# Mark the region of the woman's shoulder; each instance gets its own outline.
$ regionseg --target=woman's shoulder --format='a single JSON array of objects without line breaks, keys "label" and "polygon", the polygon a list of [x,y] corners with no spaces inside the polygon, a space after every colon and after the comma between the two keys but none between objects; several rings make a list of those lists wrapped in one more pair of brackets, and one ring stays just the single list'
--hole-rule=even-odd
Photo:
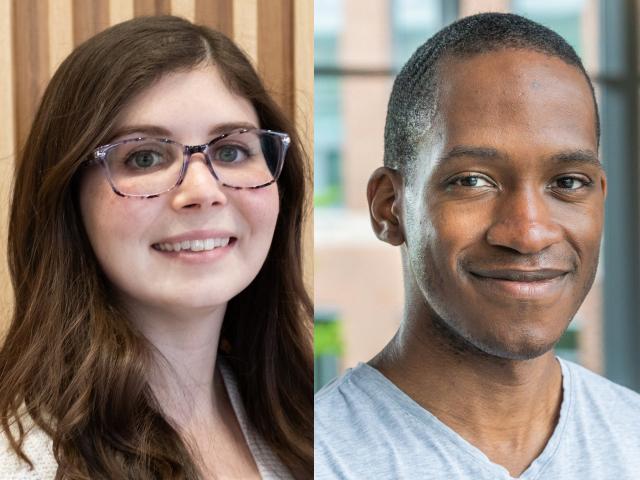
[{"label": "woman's shoulder", "polygon": [[221,372],[226,391],[246,442],[259,470],[261,478],[266,480],[275,479],[292,479],[291,474],[267,443],[253,426],[246,412],[239,389],[238,383],[230,364],[223,357],[218,356],[217,364]]},{"label": "woman's shoulder", "polygon": [[0,434],[0,479],[5,480],[51,480],[55,478],[57,467],[57,463],[53,454],[51,438],[43,430],[23,419],[23,423],[27,432],[23,444],[23,451],[33,464],[33,469],[23,460],[19,457],[11,447],[9,440],[5,434]]}]

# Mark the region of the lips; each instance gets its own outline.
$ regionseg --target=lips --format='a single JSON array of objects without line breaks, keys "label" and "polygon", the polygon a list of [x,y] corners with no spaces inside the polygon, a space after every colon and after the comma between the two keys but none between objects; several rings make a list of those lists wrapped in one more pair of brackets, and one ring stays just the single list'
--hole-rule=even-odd
[{"label": "lips", "polygon": [[177,254],[181,252],[188,253],[201,253],[203,254],[225,248],[234,244],[237,239],[231,232],[219,230],[195,230],[176,235],[166,237],[150,245],[153,249],[161,252]]},{"label": "lips", "polygon": [[502,298],[512,298],[520,301],[551,302],[555,301],[565,288],[567,277],[571,270],[562,268],[541,268],[533,269],[511,268],[474,267],[468,270],[474,285],[487,296],[496,301]]},{"label": "lips", "polygon": [[475,268],[469,271],[473,275],[484,278],[517,282],[540,282],[554,279],[563,276],[568,273],[569,269],[544,268],[542,269],[528,270],[513,268],[501,268],[497,269]]},{"label": "lips", "polygon": [[218,248],[226,247],[233,238],[228,237],[223,238],[212,238],[192,240],[183,240],[182,242],[168,243],[158,243],[153,245],[154,248],[161,251],[190,251],[194,252],[203,251],[209,251]]}]

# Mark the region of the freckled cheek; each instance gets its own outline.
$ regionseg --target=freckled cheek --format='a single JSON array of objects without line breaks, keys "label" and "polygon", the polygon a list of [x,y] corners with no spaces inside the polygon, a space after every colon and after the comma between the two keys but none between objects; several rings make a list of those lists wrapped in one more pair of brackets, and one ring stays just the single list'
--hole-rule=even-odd
[{"label": "freckled cheek", "polygon": [[279,200],[277,188],[271,189],[260,189],[255,191],[241,192],[242,193],[249,194],[238,199],[237,205],[241,209],[243,217],[245,218],[252,233],[257,234],[263,234],[268,235],[270,239],[278,217],[279,209]]},{"label": "freckled cheek", "polygon": [[83,179],[80,190],[80,197],[79,199],[84,226],[95,251],[97,242],[101,237],[101,233],[108,230],[111,219],[107,214],[109,201],[107,195],[94,172]]},{"label": "freckled cheek", "polygon": [[106,187],[98,181],[88,182],[81,191],[80,199],[84,224],[94,249],[103,251],[115,248],[122,244],[132,245],[132,240],[138,240],[143,238],[145,225],[153,223],[155,209],[150,207],[154,207],[150,200],[125,199],[115,195],[110,188]]}]

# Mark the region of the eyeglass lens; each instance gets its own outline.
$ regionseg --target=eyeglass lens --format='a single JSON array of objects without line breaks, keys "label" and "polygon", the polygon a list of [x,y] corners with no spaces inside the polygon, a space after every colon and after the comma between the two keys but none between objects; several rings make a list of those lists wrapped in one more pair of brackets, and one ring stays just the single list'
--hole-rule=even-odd
[{"label": "eyeglass lens", "polygon": [[[113,185],[121,193],[131,195],[154,195],[168,190],[175,186],[179,180],[184,158],[184,146],[177,143],[155,139],[134,139],[117,144],[106,153],[106,165]],[[212,164],[215,174],[222,183],[230,187],[249,188],[263,185],[272,181],[277,173],[282,159],[284,145],[281,136],[267,132],[248,131],[236,133],[220,139],[209,145],[206,152]]]}]

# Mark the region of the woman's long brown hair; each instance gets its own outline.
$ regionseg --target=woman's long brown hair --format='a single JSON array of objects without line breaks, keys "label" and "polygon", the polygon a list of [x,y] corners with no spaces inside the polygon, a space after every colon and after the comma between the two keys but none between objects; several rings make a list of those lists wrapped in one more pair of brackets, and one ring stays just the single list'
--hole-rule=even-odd
[{"label": "woman's long brown hair", "polygon": [[229,348],[220,351],[235,372],[248,417],[256,429],[297,479],[313,477],[313,391],[310,325],[313,310],[302,280],[301,241],[308,178],[302,149],[293,128],[271,99],[245,55],[224,35],[175,17],[136,18],[107,29],[76,48],[55,73],[45,92],[24,148],[18,156],[10,216],[8,258],[15,299],[12,321],[0,353],[0,425],[18,456],[31,463],[22,448],[27,414],[36,425],[52,437],[55,457],[59,464],[57,479],[196,479],[200,474],[189,448],[155,402],[146,377],[151,362],[150,345],[133,327],[112,292],[95,258],[79,215],[77,184],[83,161],[91,151],[108,139],[119,113],[132,98],[168,72],[185,71],[209,63],[216,66],[230,89],[253,103],[263,128],[288,132],[293,138],[278,185],[280,196],[280,212],[268,257],[256,279],[229,303],[221,334]]}]

